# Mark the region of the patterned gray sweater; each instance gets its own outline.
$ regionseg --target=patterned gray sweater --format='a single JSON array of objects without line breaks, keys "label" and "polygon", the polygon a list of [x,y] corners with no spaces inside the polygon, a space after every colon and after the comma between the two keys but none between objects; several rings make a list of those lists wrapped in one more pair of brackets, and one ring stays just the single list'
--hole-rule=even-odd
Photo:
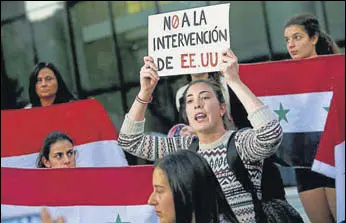
[{"label": "patterned gray sweater", "polygon": [[[262,106],[251,114],[249,114],[248,118],[254,128],[239,129],[235,137],[235,143],[239,154],[249,172],[251,179],[255,186],[259,200],[262,196],[261,189],[261,179],[262,175],[263,159],[275,153],[281,142],[283,136],[282,129],[274,113],[266,106]],[[235,214],[240,222],[255,222],[255,215],[252,201],[251,194],[246,192],[238,180],[235,179],[234,173],[229,170],[226,155],[227,150],[226,146],[232,131],[228,130],[222,137],[210,144],[199,144],[199,148],[198,152],[207,160],[216,175],[230,205]],[[132,154],[141,158],[153,161],[170,153],[180,149],[187,149],[192,141],[192,137],[178,137],[170,138],[154,136],[144,134],[144,126],[145,120],[141,121],[133,121],[127,114],[119,134],[118,143],[123,149]]]}]

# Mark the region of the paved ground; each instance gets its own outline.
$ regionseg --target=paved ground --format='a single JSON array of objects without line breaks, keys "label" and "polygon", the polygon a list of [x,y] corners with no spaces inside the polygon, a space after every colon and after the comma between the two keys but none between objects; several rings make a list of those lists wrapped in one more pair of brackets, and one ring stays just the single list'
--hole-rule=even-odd
[{"label": "paved ground", "polygon": [[285,187],[286,197],[286,198],[291,205],[300,213],[306,223],[310,223],[306,214],[303,207],[298,194],[297,189],[294,185],[293,187]]}]

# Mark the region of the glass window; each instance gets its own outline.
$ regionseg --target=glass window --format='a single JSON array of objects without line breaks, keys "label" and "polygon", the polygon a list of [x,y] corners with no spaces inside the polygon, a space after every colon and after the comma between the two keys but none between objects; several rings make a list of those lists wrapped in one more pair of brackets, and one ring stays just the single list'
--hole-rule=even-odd
[{"label": "glass window", "polygon": [[1,22],[12,19],[13,17],[22,16],[25,14],[25,2],[23,1],[1,1]]},{"label": "glass window", "polygon": [[128,14],[127,5],[126,1],[118,1],[116,2],[112,2],[112,7],[113,13],[115,18],[122,17]]},{"label": "glass window", "polygon": [[206,6],[207,6],[207,1],[158,1],[159,5],[159,9],[160,13],[166,12],[170,12],[179,10],[183,10],[191,8]]},{"label": "glass window", "polygon": [[112,36],[108,36],[88,43],[84,43],[85,59],[88,76],[88,81],[92,89],[101,88],[111,87],[113,85],[120,85],[119,79],[119,75],[116,68],[116,57],[114,54],[114,47],[113,40]]},{"label": "glass window", "polygon": [[329,33],[334,40],[337,41],[343,40],[344,43],[345,39],[345,2],[343,1],[325,1],[326,13],[327,14]]},{"label": "glass window", "polygon": [[270,39],[274,53],[288,53],[283,39],[284,25],[285,22],[288,18],[296,13],[305,12],[309,12],[314,14],[314,9],[315,9],[313,1],[297,1],[295,2],[291,1],[269,2],[265,2],[268,18],[268,23],[270,34]]},{"label": "glass window", "polygon": [[35,8],[27,12],[30,22],[31,20],[34,39],[37,52],[38,61],[52,62],[60,72],[66,84],[70,91],[77,95],[73,65],[73,61],[71,53],[71,46],[67,22],[67,17],[63,1],[56,3],[50,3],[50,5],[38,8]]},{"label": "glass window", "polygon": [[145,10],[146,9],[154,8],[154,6],[155,6],[153,1],[146,2],[140,1],[126,1],[127,8],[127,12],[130,14],[138,13]]},{"label": "glass window", "polygon": [[34,52],[33,47],[32,34],[29,22],[25,19],[20,19],[10,23],[1,26],[1,43],[3,56],[2,60],[4,61],[7,77],[18,81],[18,88],[23,90],[21,95],[18,101],[29,101],[28,89],[29,85],[29,76],[32,69],[34,65]]},{"label": "glass window", "polygon": [[81,1],[73,8],[73,12],[76,17],[77,19],[78,17],[78,25],[82,27],[89,26],[89,25],[98,24],[103,22],[109,20],[109,15],[108,11],[107,2],[105,1]]},{"label": "glass window", "polygon": [[[120,53],[122,60],[122,65],[125,84],[131,82],[131,83],[135,82],[139,83],[139,70],[143,63],[143,56],[147,55],[147,47],[148,25],[148,16],[156,13],[155,3],[152,1],[145,2],[137,1],[127,1],[125,2],[112,2],[112,6],[113,12],[115,16],[115,27],[116,33],[117,43],[120,49]],[[119,11],[123,11],[119,14],[118,13]]]},{"label": "glass window", "polygon": [[82,88],[87,91],[107,89],[116,86],[120,85],[119,75],[117,67],[117,61],[115,53],[115,47],[113,39],[109,13],[108,3],[105,1],[95,2],[83,1],[70,8],[72,19],[77,58]]},{"label": "glass window", "polygon": [[122,108],[122,102],[120,90],[115,92],[113,92],[103,93],[93,97],[94,98],[103,105],[108,114],[112,121],[115,127],[118,132],[120,131],[121,125],[125,116],[125,114]]},{"label": "glass window", "polygon": [[210,6],[211,5],[215,5],[220,4],[228,3],[231,1],[209,1]]},{"label": "glass window", "polygon": [[[251,1],[247,2],[231,2],[230,9],[230,42],[231,48],[235,53],[238,57],[240,61],[248,60],[265,56],[269,56],[269,51],[265,29],[265,23],[263,14],[262,9],[261,2],[256,2]],[[238,25],[241,23],[243,25]]]},{"label": "glass window", "polygon": [[64,6],[64,2],[60,1],[25,1],[25,6],[27,18],[32,22],[35,22],[44,20],[49,18],[53,16],[57,10],[62,9]]}]

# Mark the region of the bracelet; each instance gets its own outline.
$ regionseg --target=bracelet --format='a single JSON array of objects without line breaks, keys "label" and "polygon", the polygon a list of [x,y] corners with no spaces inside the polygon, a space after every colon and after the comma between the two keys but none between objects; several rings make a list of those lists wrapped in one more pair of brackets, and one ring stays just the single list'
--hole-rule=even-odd
[{"label": "bracelet", "polygon": [[148,104],[152,102],[153,97],[151,96],[149,100],[148,101],[146,100],[141,99],[138,95],[137,93],[136,97],[136,101],[137,101],[142,104]]}]

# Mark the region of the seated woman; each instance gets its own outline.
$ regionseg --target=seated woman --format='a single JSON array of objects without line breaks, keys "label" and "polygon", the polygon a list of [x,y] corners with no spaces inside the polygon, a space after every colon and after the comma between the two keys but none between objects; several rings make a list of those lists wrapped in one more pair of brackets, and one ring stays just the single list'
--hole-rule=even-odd
[{"label": "seated woman", "polygon": [[37,159],[36,163],[38,168],[72,168],[76,167],[76,150],[73,149],[73,141],[67,134],[60,132],[52,132],[45,138],[40,152]]},{"label": "seated woman", "polygon": [[160,222],[170,223],[177,222],[187,223],[196,222],[200,223],[207,222],[238,222],[225,197],[218,181],[207,161],[197,153],[187,150],[183,150],[173,153],[159,160],[155,164],[155,168],[153,174],[153,191],[149,198],[148,203],[154,206],[157,214],[160,218]]},{"label": "seated woman", "polygon": [[75,100],[75,97],[70,92],[65,84],[59,71],[52,63],[40,62],[34,68],[30,76],[29,81],[29,92],[30,104],[26,105],[25,108],[30,108],[34,107],[47,106],[54,104],[64,103],[69,102]]}]

